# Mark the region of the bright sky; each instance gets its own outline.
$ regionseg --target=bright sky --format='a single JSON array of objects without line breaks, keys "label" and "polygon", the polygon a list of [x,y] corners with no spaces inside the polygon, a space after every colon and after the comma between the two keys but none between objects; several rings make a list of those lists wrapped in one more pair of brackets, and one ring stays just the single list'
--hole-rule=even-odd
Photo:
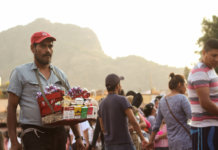
[{"label": "bright sky", "polygon": [[38,18],[44,18],[54,22],[64,23],[77,25],[83,27],[87,27],[93,30],[97,36],[105,53],[113,58],[131,55],[133,54],[158,63],[164,65],[180,67],[189,66],[192,64],[197,62],[199,56],[193,52],[200,49],[196,43],[198,38],[202,36],[201,25],[203,18],[211,19],[213,15],[218,15],[218,0],[36,0],[0,0],[0,32],[19,25],[25,25],[33,21]]}]

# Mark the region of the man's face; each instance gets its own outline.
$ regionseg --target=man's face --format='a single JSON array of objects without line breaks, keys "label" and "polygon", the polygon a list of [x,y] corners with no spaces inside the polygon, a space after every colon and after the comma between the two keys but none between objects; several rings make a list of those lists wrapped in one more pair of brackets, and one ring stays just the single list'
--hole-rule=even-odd
[{"label": "man's face", "polygon": [[212,49],[212,50],[205,52],[207,51],[203,51],[203,60],[206,65],[210,68],[216,68],[214,67],[218,66],[218,49]]},{"label": "man's face", "polygon": [[31,49],[34,55],[35,61],[42,65],[46,65],[50,64],[52,55],[53,53],[53,41],[50,39],[46,39],[44,40],[40,43],[35,46],[33,45],[32,44]]},{"label": "man's face", "polygon": [[120,93],[122,89],[120,82],[119,84],[118,82],[117,88],[117,92]]}]

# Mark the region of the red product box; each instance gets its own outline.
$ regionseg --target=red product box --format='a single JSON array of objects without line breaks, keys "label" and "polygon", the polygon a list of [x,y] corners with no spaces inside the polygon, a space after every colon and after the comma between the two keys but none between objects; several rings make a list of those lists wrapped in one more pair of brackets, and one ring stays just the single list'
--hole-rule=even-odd
[{"label": "red product box", "polygon": [[93,112],[93,107],[88,107],[87,116],[87,118],[92,118]]},{"label": "red product box", "polygon": [[[60,105],[55,105],[56,102],[61,101],[63,100],[64,92],[65,91],[59,91],[49,94],[47,94],[45,95],[47,99],[53,108],[54,112],[57,112],[62,111],[63,107],[62,109],[61,103]],[[52,111],[44,99],[42,95],[41,97],[38,98],[38,103],[40,108],[40,112],[42,117],[52,113]]]}]

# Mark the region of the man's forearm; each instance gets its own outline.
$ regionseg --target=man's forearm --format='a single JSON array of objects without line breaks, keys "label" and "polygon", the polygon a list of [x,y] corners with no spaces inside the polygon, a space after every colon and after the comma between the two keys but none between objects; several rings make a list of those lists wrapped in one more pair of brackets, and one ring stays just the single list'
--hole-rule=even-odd
[{"label": "man's forearm", "polygon": [[79,124],[75,124],[77,125],[71,125],[71,128],[74,134],[76,142],[76,147],[79,149],[85,149],[85,147],[83,143],[83,140],[82,140],[79,128]]},{"label": "man's forearm", "polygon": [[201,100],[200,98],[200,105],[208,112],[214,115],[218,115],[218,108],[215,103],[213,103],[210,99],[206,101],[205,100]]},{"label": "man's forearm", "polygon": [[135,130],[138,136],[139,136],[141,140],[145,138],[144,137],[142,134],[139,124],[136,122],[132,122],[131,125],[133,126],[134,130],[134,132]]},{"label": "man's forearm", "polygon": [[157,131],[152,131],[152,132],[150,136],[149,142],[154,142],[155,137],[157,133]]},{"label": "man's forearm", "polygon": [[202,107],[208,112],[213,115],[218,115],[218,108],[214,102],[212,100],[211,102],[210,93],[210,89],[207,87],[202,87],[197,89],[196,90],[198,98],[199,96],[199,100],[201,107]]},{"label": "man's forearm", "polygon": [[86,146],[90,144],[89,142],[89,138],[88,129],[83,132],[84,134],[84,138],[86,142]]},{"label": "man's forearm", "polygon": [[16,110],[16,109],[11,106],[8,106],[7,111],[7,121],[8,133],[12,144],[19,142],[17,140],[17,130],[16,132],[17,125]]},{"label": "man's forearm", "polygon": [[99,123],[99,118],[97,118],[96,126],[95,127],[92,141],[91,145],[94,146],[95,146],[98,138],[101,131],[100,122]]},{"label": "man's forearm", "polygon": [[77,125],[72,125],[71,128],[73,132],[75,138],[81,136],[79,129],[79,124],[75,124]]},{"label": "man's forearm", "polygon": [[105,132],[105,131],[102,118],[99,117],[99,119],[101,130],[104,134]]},{"label": "man's forearm", "polygon": [[145,140],[142,134],[139,124],[137,122],[132,110],[129,108],[125,110],[125,114],[126,114],[129,120],[130,124],[131,124],[138,135],[140,137],[141,141],[145,141]]}]

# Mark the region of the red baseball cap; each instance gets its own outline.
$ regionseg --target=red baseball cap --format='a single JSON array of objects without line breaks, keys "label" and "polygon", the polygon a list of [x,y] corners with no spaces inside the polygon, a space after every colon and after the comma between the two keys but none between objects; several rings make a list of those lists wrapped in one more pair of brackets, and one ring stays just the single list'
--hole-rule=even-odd
[{"label": "red baseball cap", "polygon": [[47,38],[51,38],[54,42],[55,41],[57,40],[48,33],[43,31],[39,32],[36,32],[32,35],[31,40],[31,44],[38,43],[39,43],[45,39]]}]

